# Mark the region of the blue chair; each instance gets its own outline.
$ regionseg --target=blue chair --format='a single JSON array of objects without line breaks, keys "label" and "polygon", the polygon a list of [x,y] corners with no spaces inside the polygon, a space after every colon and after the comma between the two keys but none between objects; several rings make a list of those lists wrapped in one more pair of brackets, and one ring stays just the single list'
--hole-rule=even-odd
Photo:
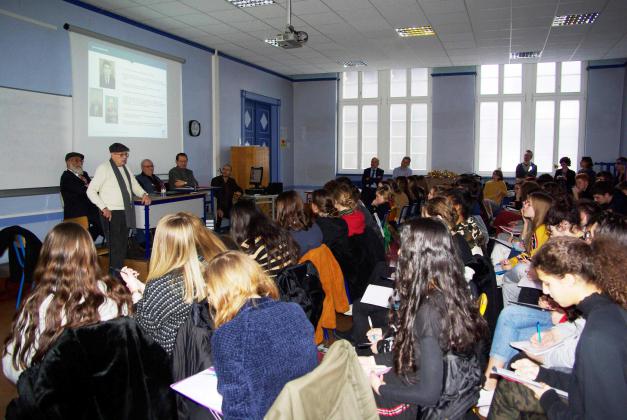
[{"label": "blue chair", "polygon": [[18,263],[22,270],[21,278],[17,297],[16,304],[16,310],[19,308],[21,301],[24,283],[25,282],[26,262],[26,247],[25,238],[21,235],[17,234],[13,242],[13,246],[17,259]]}]

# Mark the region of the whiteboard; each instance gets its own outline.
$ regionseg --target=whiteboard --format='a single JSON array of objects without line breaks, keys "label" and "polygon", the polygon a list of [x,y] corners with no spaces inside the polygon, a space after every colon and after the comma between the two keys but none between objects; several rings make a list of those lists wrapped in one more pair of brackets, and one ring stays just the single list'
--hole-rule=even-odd
[{"label": "whiteboard", "polygon": [[48,94],[0,87],[0,190],[59,186],[60,177],[65,168],[64,154],[72,150],[72,97]]}]

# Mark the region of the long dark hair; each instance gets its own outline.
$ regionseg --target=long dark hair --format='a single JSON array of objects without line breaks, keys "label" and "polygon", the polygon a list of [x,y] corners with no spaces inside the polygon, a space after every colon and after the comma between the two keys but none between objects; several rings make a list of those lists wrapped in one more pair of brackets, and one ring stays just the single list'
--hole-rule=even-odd
[{"label": "long dark hair", "polygon": [[294,264],[298,261],[299,247],[292,238],[288,231],[284,229],[258,209],[254,202],[250,200],[239,200],[233,207],[231,211],[231,234],[236,243],[240,245],[246,241],[254,244],[256,239],[260,238],[266,249],[269,261],[275,260],[285,260],[287,255],[290,264]]},{"label": "long dark hair", "polygon": [[337,209],[334,207],[333,196],[330,192],[324,189],[319,189],[312,192],[312,204],[315,204],[318,210],[318,217],[339,217]]},{"label": "long dark hair", "polygon": [[394,368],[397,373],[406,377],[419,368],[416,353],[420,354],[420,349],[416,348],[415,325],[419,309],[427,302],[434,304],[441,315],[441,334],[438,338],[440,346],[444,352],[469,353],[480,339],[485,336],[487,329],[485,320],[480,316],[477,303],[472,301],[464,276],[463,265],[456,253],[451,235],[443,222],[432,218],[412,219],[405,224],[401,232],[401,246],[399,254],[397,287],[401,300],[398,317],[398,331],[394,347]]},{"label": "long dark hair", "polygon": [[[36,288],[28,298],[24,300],[19,311],[15,315],[9,337],[5,340],[4,355],[7,351],[6,344],[14,342],[12,361],[15,368],[26,368],[31,364],[41,361],[48,350],[65,329],[94,324],[100,321],[99,307],[109,298],[116,304],[119,317],[133,309],[130,294],[124,285],[101,273],[94,244],[88,232],[76,223],[62,223],[55,226],[47,235],[43,243],[33,278]],[[45,314],[45,329],[40,333],[40,306],[50,296],[52,296]],[[100,289],[98,282],[104,283],[106,291]],[[31,352],[35,353],[30,361]]]},{"label": "long dark hair", "polygon": [[303,201],[299,194],[295,191],[291,190],[279,194],[276,200],[276,220],[278,224],[288,230],[295,231],[308,230],[312,225],[311,219],[305,208]]}]

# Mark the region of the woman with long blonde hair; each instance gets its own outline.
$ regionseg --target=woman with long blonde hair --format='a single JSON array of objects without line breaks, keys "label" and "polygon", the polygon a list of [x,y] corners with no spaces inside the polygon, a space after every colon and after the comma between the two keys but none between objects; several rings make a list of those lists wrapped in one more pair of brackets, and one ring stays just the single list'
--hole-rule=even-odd
[{"label": "woman with long blonde hair", "polygon": [[225,418],[262,419],[286,383],[306,374],[317,366],[317,352],[313,339],[313,327],[300,307],[296,304],[278,301],[279,294],[275,283],[254,260],[242,252],[229,251],[219,255],[209,262],[206,271],[208,301],[216,329],[211,340],[213,361],[218,379],[218,390],[223,397],[222,411]]},{"label": "woman with long blonde hair", "polygon": [[180,212],[162,217],[157,226],[152,251],[147,281],[145,285],[137,279],[137,272],[126,267],[121,271],[122,276],[133,296],[133,300],[136,304],[135,317],[141,328],[164,348],[168,354],[172,353],[178,330],[189,315],[192,303],[201,301],[206,298],[207,294],[203,273],[206,262],[225,249],[221,241],[200,223],[197,217],[189,213]]},{"label": "woman with long blonde hair", "polygon": [[10,334],[5,343],[2,361],[5,376],[15,383],[23,370],[42,360],[46,353],[65,329],[94,324],[128,314],[131,307],[131,300],[128,291],[118,282],[107,276],[103,275],[99,267],[95,246],[88,232],[76,223],[61,223],[54,227],[47,235],[42,247],[34,274],[35,289],[24,301],[14,319]]}]

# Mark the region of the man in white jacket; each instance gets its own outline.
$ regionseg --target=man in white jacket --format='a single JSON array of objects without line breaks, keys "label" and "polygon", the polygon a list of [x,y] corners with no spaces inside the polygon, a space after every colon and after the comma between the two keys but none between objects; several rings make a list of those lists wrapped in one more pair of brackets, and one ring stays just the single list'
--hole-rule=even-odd
[{"label": "man in white jacket", "polygon": [[126,165],[130,149],[121,143],[114,143],[108,148],[111,155],[110,160],[99,165],[87,190],[87,197],[100,209],[103,219],[103,226],[106,237],[110,245],[109,266],[110,270],[119,269],[123,266],[126,253],[129,228],[135,227],[135,215],[133,205],[133,195],[141,197],[142,204],[147,205],[151,203],[150,197],[141,187]]}]

